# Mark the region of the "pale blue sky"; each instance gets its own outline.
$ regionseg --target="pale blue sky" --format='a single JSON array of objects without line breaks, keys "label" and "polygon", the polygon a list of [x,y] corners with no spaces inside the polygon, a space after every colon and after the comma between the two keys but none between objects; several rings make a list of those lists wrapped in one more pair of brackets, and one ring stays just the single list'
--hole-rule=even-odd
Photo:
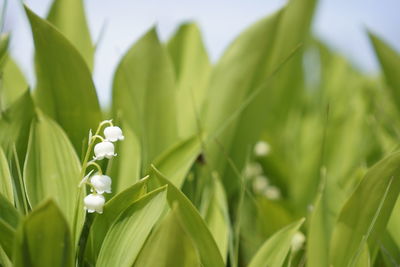
[{"label": "pale blue sky", "polygon": [[[85,4],[93,40],[98,40],[101,29],[106,24],[104,35],[96,53],[94,75],[94,79],[102,105],[108,104],[110,97],[112,78],[115,68],[123,54],[130,46],[137,39],[151,27],[156,24],[162,40],[166,40],[180,23],[190,20],[198,23],[202,31],[205,43],[211,59],[215,62],[233,39],[244,29],[254,22],[282,6],[287,1],[281,0],[206,0],[199,1],[191,0],[171,0],[167,1],[155,0],[86,0]],[[376,73],[379,68],[365,33],[366,28],[372,30],[400,51],[400,0],[320,0],[313,26],[313,32],[320,38],[328,42],[330,46],[349,58],[356,66],[368,73]],[[34,83],[34,74],[32,64],[33,45],[28,25],[19,0],[9,0],[8,7],[6,28],[12,32],[11,52],[18,62],[31,83]],[[26,4],[42,17],[46,14],[51,0],[27,0]]]}]

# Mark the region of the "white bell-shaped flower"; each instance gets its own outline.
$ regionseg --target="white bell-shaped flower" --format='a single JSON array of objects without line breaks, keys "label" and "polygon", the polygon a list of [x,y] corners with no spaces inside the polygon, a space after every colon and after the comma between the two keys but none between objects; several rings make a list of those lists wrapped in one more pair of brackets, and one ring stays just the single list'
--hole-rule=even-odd
[{"label": "white bell-shaped flower", "polygon": [[104,141],[95,145],[94,149],[95,159],[96,160],[101,160],[105,158],[107,158],[109,159],[116,155],[114,152],[114,144],[108,141]]},{"label": "white bell-shaped flower", "polygon": [[96,212],[101,214],[103,211],[103,207],[105,203],[105,199],[103,195],[97,194],[90,194],[84,198],[84,205],[86,210],[90,213]]},{"label": "white bell-shaped flower", "polygon": [[104,129],[104,134],[107,141],[115,142],[119,140],[124,140],[124,137],[121,128],[117,126],[109,126]]},{"label": "white bell-shaped flower", "polygon": [[293,237],[291,241],[291,248],[293,252],[299,251],[303,246],[306,239],[305,235],[302,232],[298,231],[297,231]]},{"label": "white bell-shaped flower", "polygon": [[256,156],[262,157],[268,155],[270,152],[270,146],[267,142],[263,141],[258,141],[260,142],[257,142],[254,148],[254,152]]},{"label": "white bell-shaped flower", "polygon": [[98,194],[103,194],[104,192],[109,193],[111,193],[111,187],[112,181],[110,177],[106,175],[104,175],[96,174],[91,177],[90,182]]},{"label": "white bell-shaped flower", "polygon": [[264,192],[264,196],[271,200],[279,200],[281,197],[281,192],[279,188],[275,186],[271,185],[268,185]]},{"label": "white bell-shaped flower", "polygon": [[255,177],[253,181],[253,188],[254,192],[261,193],[265,191],[269,185],[269,182],[266,176],[262,175],[259,175]]}]

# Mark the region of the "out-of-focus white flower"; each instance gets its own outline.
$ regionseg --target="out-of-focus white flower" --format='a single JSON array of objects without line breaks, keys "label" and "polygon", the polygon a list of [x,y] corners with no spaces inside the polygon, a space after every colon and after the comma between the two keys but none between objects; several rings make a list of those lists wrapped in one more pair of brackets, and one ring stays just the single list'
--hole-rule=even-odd
[{"label": "out-of-focus white flower", "polygon": [[107,158],[109,159],[116,155],[114,152],[114,144],[108,141],[103,141],[95,145],[94,150],[95,158],[93,159],[97,160],[101,160],[105,158]]},{"label": "out-of-focus white flower", "polygon": [[260,142],[257,142],[254,148],[254,152],[256,156],[260,156],[260,157],[268,155],[270,151],[270,146],[267,142],[263,141],[258,141]]},{"label": "out-of-focus white flower", "polygon": [[107,141],[115,142],[119,140],[124,140],[124,137],[121,128],[117,126],[109,126],[104,129],[104,134]]},{"label": "out-of-focus white flower", "polygon": [[268,185],[264,192],[264,196],[271,200],[277,200],[281,198],[281,192],[279,188],[275,186],[270,185],[269,187]]},{"label": "out-of-focus white flower", "polygon": [[90,213],[96,212],[101,214],[103,211],[103,207],[105,203],[105,199],[103,195],[97,194],[90,194],[84,198],[84,205],[86,210]]},{"label": "out-of-focus white flower", "polygon": [[258,175],[261,175],[263,172],[262,166],[259,163],[255,162],[251,162],[246,165],[244,173],[246,178],[252,178]]},{"label": "out-of-focus white flower", "polygon": [[305,235],[302,232],[298,231],[297,231],[293,237],[291,243],[291,248],[293,252],[299,251],[303,246],[306,239]]},{"label": "out-of-focus white flower", "polygon": [[255,177],[253,181],[253,188],[254,192],[260,193],[264,192],[267,188],[269,184],[267,177],[263,175],[259,175]]},{"label": "out-of-focus white flower", "polygon": [[112,181],[110,177],[106,175],[104,175],[96,174],[91,177],[90,182],[98,194],[103,194],[104,192],[109,193],[111,193],[111,187]]}]

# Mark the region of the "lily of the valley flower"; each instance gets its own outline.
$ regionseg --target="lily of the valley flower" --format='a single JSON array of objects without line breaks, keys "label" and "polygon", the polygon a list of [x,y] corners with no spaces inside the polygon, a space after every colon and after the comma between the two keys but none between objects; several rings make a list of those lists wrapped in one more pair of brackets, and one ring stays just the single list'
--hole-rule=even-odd
[{"label": "lily of the valley flower", "polygon": [[270,146],[267,142],[263,141],[258,141],[260,142],[257,142],[254,148],[254,152],[256,156],[262,157],[268,155],[270,151]]},{"label": "lily of the valley flower", "polygon": [[101,214],[103,211],[103,207],[105,203],[105,199],[103,195],[99,194],[90,194],[84,198],[84,204],[85,208],[89,213],[93,213],[96,212]]},{"label": "lily of the valley flower", "polygon": [[90,182],[94,189],[98,194],[103,194],[104,192],[109,193],[111,193],[111,187],[112,181],[110,177],[106,175],[104,175],[96,174],[91,177]]},{"label": "lily of the valley flower", "polygon": [[306,238],[302,232],[298,231],[297,231],[293,237],[291,241],[291,248],[293,252],[299,251],[303,246],[304,242],[305,242]]},{"label": "lily of the valley flower", "polygon": [[104,129],[104,134],[107,141],[115,142],[119,140],[124,140],[124,137],[121,128],[117,126],[109,126]]},{"label": "lily of the valley flower", "polygon": [[114,144],[108,141],[103,141],[95,145],[94,150],[95,158],[93,159],[97,160],[101,160],[105,158],[107,158],[109,159],[116,155],[114,152]]}]

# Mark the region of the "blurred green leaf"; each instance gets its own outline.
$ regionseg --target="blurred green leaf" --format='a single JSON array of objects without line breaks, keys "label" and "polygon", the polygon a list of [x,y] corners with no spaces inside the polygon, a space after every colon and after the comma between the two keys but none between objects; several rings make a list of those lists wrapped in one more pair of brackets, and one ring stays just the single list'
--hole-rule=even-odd
[{"label": "blurred green leaf", "polygon": [[10,34],[8,33],[2,33],[0,36],[0,62],[1,64],[5,56],[8,49],[10,38]]},{"label": "blurred green leaf", "polygon": [[205,222],[188,198],[153,166],[152,167],[152,174],[154,174],[160,185],[168,185],[168,199],[169,205],[173,207],[175,202],[177,203],[177,210],[178,217],[182,225],[192,240],[198,252],[202,266],[211,266],[216,267],[225,266],[217,244],[213,238],[212,235]]},{"label": "blurred green leaf", "polygon": [[282,229],[276,233],[263,244],[253,258],[248,266],[250,267],[275,266],[277,267],[282,266],[289,251],[291,247],[291,244],[293,237],[303,223],[305,219],[302,219]]},{"label": "blurred green leaf", "polygon": [[139,267],[143,266],[150,267],[168,267],[172,266],[177,267],[181,266],[200,267],[200,260],[195,247],[184,227],[182,226],[177,213],[177,207],[172,207],[171,210],[157,226],[146,242],[137,259],[133,265]]},{"label": "blurred green leaf", "polygon": [[9,201],[14,204],[14,198],[12,180],[8,164],[7,159],[3,151],[0,146],[0,194],[4,195],[7,199]]},{"label": "blurred green leaf", "polygon": [[11,259],[12,255],[12,250],[15,234],[16,229],[20,221],[21,217],[20,213],[16,210],[12,203],[9,202],[6,197],[0,194],[0,211],[1,209],[0,216],[0,242],[1,250],[2,248],[7,256]]},{"label": "blurred green leaf", "polygon": [[68,135],[77,152],[80,154],[83,141],[86,137],[90,129],[95,129],[101,120],[101,113],[95,89],[90,72],[84,60],[77,50],[73,47],[67,39],[50,24],[36,15],[25,6],[26,13],[30,21],[34,39],[36,60],[37,82],[36,98],[38,106],[48,115],[58,122]]},{"label": "blurred green leaf", "polygon": [[75,46],[85,60],[88,67],[92,70],[94,61],[94,47],[92,43],[89,29],[85,15],[84,5],[83,0],[54,0],[49,12],[47,19],[50,22]]},{"label": "blurred green leaf", "polygon": [[59,205],[69,224],[72,228],[75,218],[76,209],[78,209],[79,219],[82,220],[84,213],[82,199],[80,197],[78,185],[80,181],[80,163],[76,154],[69,140],[61,128],[53,121],[45,115],[39,114],[37,119],[32,124],[27,155],[24,170],[24,179],[28,198],[30,205],[34,208],[41,202],[46,199],[51,197]]},{"label": "blurred green leaf", "polygon": [[150,233],[154,225],[160,217],[167,204],[166,199],[167,192],[167,187],[162,187],[149,193],[138,200],[125,209],[122,213],[114,222],[109,229],[101,247],[96,265],[100,267],[105,266],[118,266],[122,267],[127,266],[132,266]]},{"label": "blurred green leaf", "polygon": [[202,111],[203,105],[206,95],[206,90],[211,70],[211,64],[209,61],[207,53],[202,40],[200,31],[196,24],[192,23],[185,23],[179,27],[177,31],[168,42],[167,46],[175,71],[177,83],[177,105],[180,109],[177,113],[179,135],[182,137],[187,137],[200,131],[199,118]]},{"label": "blurred green leaf", "polygon": [[160,155],[154,160],[154,164],[158,170],[168,177],[170,178],[170,182],[180,189],[189,171],[194,162],[200,153],[201,149],[201,141],[199,136],[193,136],[179,142],[169,149]]},{"label": "blurred green leaf", "polygon": [[135,202],[146,194],[146,190],[148,178],[141,180],[134,185],[118,194],[106,203],[103,210],[103,214],[100,216],[96,216],[91,226],[86,249],[85,253],[86,259],[93,264],[95,263],[97,258],[100,251],[101,246],[106,235],[108,230],[121,213],[128,208]]},{"label": "blurred green leaf", "polygon": [[48,267],[63,266],[75,266],[73,258],[74,254],[71,235],[68,224],[59,208],[53,201],[47,201],[32,212],[24,221],[17,233],[17,237],[15,241],[14,260],[13,258],[14,266]]},{"label": "blurred green leaf", "polygon": [[141,171],[141,151],[140,144],[138,139],[134,133],[125,122],[122,126],[124,132],[125,140],[117,144],[116,145],[116,151],[118,151],[118,157],[113,158],[111,162],[111,166],[107,169],[109,177],[113,177],[113,193],[118,193],[128,188],[139,180]]},{"label": "blurred green leaf", "polygon": [[161,44],[157,37],[156,30],[153,28],[131,47],[120,62],[115,74],[113,88],[113,113],[115,118],[120,114],[129,125],[137,136],[141,144],[142,160],[142,169],[146,170],[155,157],[157,156],[177,140],[176,110],[175,97],[176,92],[173,66],[166,50]]},{"label": "blurred green leaf", "polygon": [[399,112],[400,110],[400,70],[399,72],[400,66],[400,54],[394,50],[387,44],[381,40],[375,35],[369,32],[369,37],[375,49],[376,54],[380,63],[382,67],[384,76],[389,87],[390,93],[392,95],[392,99],[396,104]]},{"label": "blurred green leaf", "polygon": [[363,246],[367,243],[371,251],[375,251],[376,246],[379,241],[380,237],[384,232],[391,213],[400,192],[400,179],[396,178],[400,175],[400,152],[396,152],[380,161],[369,170],[357,188],[343,207],[333,233],[330,250],[330,264],[333,266],[350,266],[358,261],[359,257],[362,253]]}]

